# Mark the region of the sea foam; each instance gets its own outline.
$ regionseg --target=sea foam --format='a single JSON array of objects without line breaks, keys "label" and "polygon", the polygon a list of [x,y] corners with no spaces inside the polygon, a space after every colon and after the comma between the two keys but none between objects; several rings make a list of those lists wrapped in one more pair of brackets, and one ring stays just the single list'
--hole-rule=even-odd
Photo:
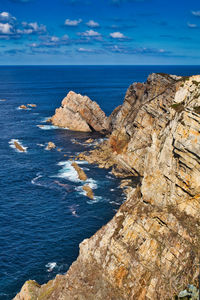
[{"label": "sea foam", "polygon": [[78,177],[78,175],[76,171],[73,167],[72,165],[72,161],[62,161],[58,163],[58,166],[62,166],[61,170],[60,170],[56,176],[53,177],[57,177],[67,179],[73,182],[81,182],[81,181]]},{"label": "sea foam", "polygon": [[35,178],[32,179],[31,182],[33,185],[42,186],[41,184],[37,182],[39,178],[40,179],[42,177],[44,177],[38,173],[37,173]]},{"label": "sea foam", "polygon": [[38,125],[36,126],[43,130],[53,130],[57,129],[64,130],[68,130],[68,128],[63,128],[53,125]]},{"label": "sea foam", "polygon": [[57,263],[55,262],[50,262],[46,264],[45,267],[49,269],[47,269],[48,272],[52,272],[55,267],[57,267]]},{"label": "sea foam", "polygon": [[[62,168],[58,173],[56,176],[52,176],[54,177],[58,177],[62,178],[67,179],[73,182],[82,182],[89,185],[91,189],[97,189],[97,181],[91,178],[89,178],[85,181],[80,180],[76,171],[72,165],[72,163],[75,161],[62,161],[57,164],[60,166],[62,166]],[[77,164],[87,164],[87,162],[83,161],[76,161]]]}]

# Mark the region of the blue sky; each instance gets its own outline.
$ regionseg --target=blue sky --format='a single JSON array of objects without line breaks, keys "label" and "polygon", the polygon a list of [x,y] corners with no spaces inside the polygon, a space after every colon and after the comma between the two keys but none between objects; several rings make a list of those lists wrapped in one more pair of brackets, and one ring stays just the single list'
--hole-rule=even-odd
[{"label": "blue sky", "polygon": [[97,64],[168,64],[200,64],[200,0],[172,0],[164,1],[156,0],[0,0],[0,64],[60,64],[64,65]]}]

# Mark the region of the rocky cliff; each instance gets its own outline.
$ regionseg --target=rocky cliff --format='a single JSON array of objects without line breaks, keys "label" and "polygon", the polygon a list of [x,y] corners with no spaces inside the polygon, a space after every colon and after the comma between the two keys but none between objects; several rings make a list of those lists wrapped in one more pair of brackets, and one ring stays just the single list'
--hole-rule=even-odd
[{"label": "rocky cliff", "polygon": [[198,266],[200,254],[200,127],[200,76],[186,77],[180,77],[163,74],[151,74],[146,83],[136,83],[130,86],[126,94],[123,105],[115,110],[109,120],[112,131],[109,139],[89,154],[82,154],[79,158],[86,158],[90,162],[98,163],[105,167],[112,167],[115,174],[129,176],[126,200],[112,220],[89,239],[84,240],[80,245],[80,253],[78,258],[72,265],[66,275],[57,275],[55,279],[42,286],[32,281],[26,282],[21,291],[14,300],[30,299],[99,300],[171,299],[181,291],[188,283],[197,284]]},{"label": "rocky cliff", "polygon": [[109,127],[108,119],[105,114],[101,109],[98,104],[86,96],[83,96],[72,91],[63,99],[63,100],[60,108],[56,109],[55,115],[49,120],[54,125],[61,127],[67,128],[71,130],[78,131],[88,132],[95,131],[107,131]]}]

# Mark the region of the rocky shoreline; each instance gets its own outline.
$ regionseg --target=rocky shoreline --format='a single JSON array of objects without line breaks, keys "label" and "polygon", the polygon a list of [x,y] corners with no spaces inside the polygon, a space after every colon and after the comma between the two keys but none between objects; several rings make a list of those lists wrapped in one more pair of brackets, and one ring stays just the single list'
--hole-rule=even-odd
[{"label": "rocky shoreline", "polygon": [[[106,125],[105,129],[109,134],[108,139],[92,151],[80,154],[78,158],[86,160],[90,163],[95,163],[104,168],[112,168],[112,172],[117,176],[127,179],[122,183],[126,188],[127,199],[111,221],[90,238],[85,240],[81,243],[79,256],[65,275],[57,275],[55,279],[41,286],[34,281],[26,281],[20,293],[13,299],[17,300],[36,299],[96,300],[165,299],[171,299],[180,293],[189,284],[197,285],[198,277],[198,268],[200,253],[200,144],[200,76],[183,77],[164,74],[151,74],[145,83],[134,83],[128,88],[123,104],[114,110],[110,117],[106,119]],[[81,116],[76,107],[71,113]],[[73,104],[77,96],[73,93]],[[62,103],[62,117],[65,104]],[[102,131],[102,127],[96,130]]]}]

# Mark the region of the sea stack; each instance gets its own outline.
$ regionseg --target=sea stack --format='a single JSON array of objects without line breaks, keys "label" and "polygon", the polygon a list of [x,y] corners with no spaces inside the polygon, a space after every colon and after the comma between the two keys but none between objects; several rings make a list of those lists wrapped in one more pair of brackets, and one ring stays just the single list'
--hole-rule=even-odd
[{"label": "sea stack", "polygon": [[190,284],[198,286],[200,237],[200,134],[200,76],[182,77],[163,74],[151,74],[145,83],[134,83],[128,89],[123,103],[112,116],[112,132],[108,141],[104,141],[103,145],[88,154],[88,161],[92,161],[93,154],[100,165],[106,165],[109,160],[109,166],[120,169],[122,174],[130,173],[133,179],[137,178],[138,186],[129,186],[127,193],[127,198],[111,221],[104,226],[90,238],[83,241],[80,245],[80,250],[78,258],[71,266],[65,275],[57,275],[55,279],[41,286],[32,281],[28,290],[28,282],[24,286],[14,300],[30,299],[32,294],[38,299],[49,300],[103,300],[161,300],[172,299],[176,296]]},{"label": "sea stack", "polygon": [[74,131],[90,132],[95,131],[103,132],[108,131],[109,127],[109,123],[108,119],[97,103],[93,101],[87,96],[83,96],[72,91],[71,90],[63,100],[60,108],[56,109],[54,116],[50,119],[53,125],[58,126],[63,128],[67,128]]}]

